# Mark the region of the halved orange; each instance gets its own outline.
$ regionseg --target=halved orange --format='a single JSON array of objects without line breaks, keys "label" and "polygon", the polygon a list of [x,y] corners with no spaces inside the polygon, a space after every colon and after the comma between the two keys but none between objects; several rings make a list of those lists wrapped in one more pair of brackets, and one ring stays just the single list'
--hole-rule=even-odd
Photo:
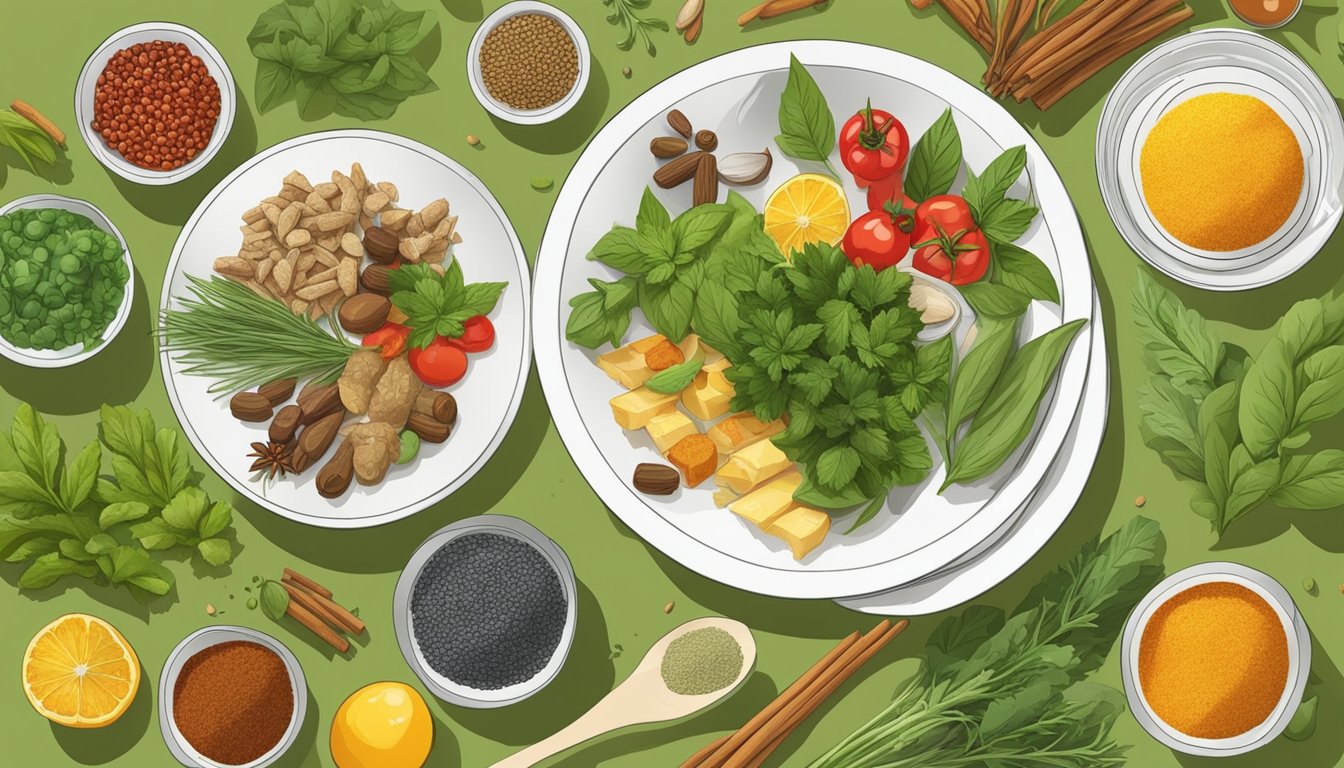
[{"label": "halved orange", "polygon": [[764,228],[787,257],[810,243],[838,244],[850,223],[850,212],[847,197],[841,185],[832,178],[821,174],[808,173],[798,175],[786,181],[771,194],[766,203],[764,214]]},{"label": "halved orange", "polygon": [[112,724],[127,710],[134,698],[140,681],[141,671],[137,656],[125,638],[110,624],[96,617],[83,614],[67,614],[50,623],[36,634],[25,651],[22,668],[24,690],[31,704],[41,715],[54,722],[75,728],[96,728]]}]

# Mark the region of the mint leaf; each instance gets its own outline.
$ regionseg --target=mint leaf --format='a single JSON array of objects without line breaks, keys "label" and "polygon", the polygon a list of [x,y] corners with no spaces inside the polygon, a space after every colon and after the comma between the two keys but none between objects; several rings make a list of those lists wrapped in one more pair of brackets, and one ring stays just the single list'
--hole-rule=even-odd
[{"label": "mint leaf", "polygon": [[998,203],[1002,201],[1014,182],[1018,179],[1026,168],[1027,156],[1025,146],[1016,146],[1005,151],[988,165],[979,175],[968,173],[968,179],[962,195],[972,210],[975,220],[979,223]]},{"label": "mint leaf", "polygon": [[776,142],[786,154],[797,159],[827,162],[836,142],[836,130],[833,115],[823,93],[808,71],[796,57],[791,55],[788,78],[781,97],[778,118],[781,135],[776,137]]},{"label": "mint leaf", "polygon": [[220,538],[207,538],[198,543],[197,548],[203,559],[212,566],[221,566],[228,562],[232,555],[231,545],[227,540]]},{"label": "mint leaf", "polygon": [[1030,252],[1011,243],[996,243],[991,245],[995,281],[1007,287],[1022,292],[1032,299],[1058,304],[1060,299],[1056,282],[1048,267],[1036,256]]},{"label": "mint leaf", "polygon": [[229,502],[220,500],[213,503],[209,508],[205,515],[201,517],[197,525],[196,532],[203,539],[213,538],[223,532],[231,525],[233,516],[233,508]]},{"label": "mint leaf", "polygon": [[61,480],[60,495],[65,509],[71,511],[78,509],[89,497],[95,485],[101,465],[101,445],[95,441],[85,446],[66,470]]},{"label": "mint leaf", "polygon": [[665,229],[671,227],[672,221],[666,208],[657,198],[652,189],[646,186],[641,201],[636,220],[636,228],[640,231],[655,229]]},{"label": "mint leaf", "polygon": [[61,578],[68,575],[79,575],[91,579],[97,572],[96,566],[89,563],[81,563],[63,557],[56,551],[37,557],[18,579],[18,586],[22,589],[40,589],[51,585]]}]

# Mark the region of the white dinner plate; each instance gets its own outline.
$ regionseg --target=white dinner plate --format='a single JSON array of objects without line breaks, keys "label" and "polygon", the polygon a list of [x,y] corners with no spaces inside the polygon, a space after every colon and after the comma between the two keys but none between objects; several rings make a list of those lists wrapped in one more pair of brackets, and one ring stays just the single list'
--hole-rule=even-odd
[{"label": "white dinner plate", "polygon": [[[1130,68],[1109,94],[1099,123],[1096,150],[1098,180],[1107,209],[1121,235],[1143,260],[1175,279],[1198,287],[1222,291],[1247,290],[1283,279],[1309,262],[1329,239],[1344,212],[1344,121],[1331,93],[1313,70],[1291,51],[1257,33],[1238,29],[1205,29],[1182,35],[1150,51]],[[1148,209],[1140,186],[1139,159],[1144,142],[1159,118],[1175,106],[1191,98],[1213,92],[1229,92],[1254,96],[1270,106],[1288,124],[1304,154],[1304,183],[1294,210],[1276,233],[1260,244],[1232,252],[1212,252],[1192,248],[1167,233]]]},{"label": "white dinner plate", "polygon": [[1087,484],[1105,432],[1109,400],[1109,376],[1100,306],[1096,305],[1094,315],[1090,368],[1082,402],[1068,437],[1061,447],[1058,459],[1044,478],[1039,490],[999,532],[953,565],[923,579],[880,593],[837,600],[840,605],[870,614],[900,616],[927,615],[947,610],[977,598],[1015,573],[1040,551],[1069,516]]},{"label": "white dinner plate", "polygon": [[352,162],[360,162],[370,180],[391,182],[399,188],[401,205],[416,210],[435,199],[446,198],[464,241],[452,249],[468,282],[503,281],[509,283],[490,317],[496,329],[496,343],[488,352],[471,355],[467,376],[447,390],[459,401],[459,418],[447,442],[437,445],[425,443],[413,464],[392,467],[383,483],[372,487],[357,485],[337,500],[323,499],[313,486],[314,470],[264,486],[253,479],[246,456],[250,441],[265,440],[266,424],[243,424],[230,415],[226,399],[208,393],[212,380],[185,374],[169,353],[162,353],[163,376],[171,403],[188,438],[213,469],[248,499],[286,518],[326,528],[362,528],[402,519],[440,500],[467,482],[498,448],[518,412],[530,364],[529,275],[525,254],[505,213],[478,178],[431,147],[395,135],[373,131],[353,130],[316,133],[289,140],[260,153],[229,175],[204,199],[182,231],[170,260],[162,293],[163,310],[188,294],[186,276],[209,277],[215,258],[237,251],[241,214],[278,190],[285,175],[298,169],[315,182],[327,180],[334,169],[348,173]]},{"label": "white dinner plate", "polygon": [[[976,484],[936,493],[945,471],[939,465],[919,487],[897,489],[888,499],[887,510],[855,535],[843,536],[849,520],[839,519],[825,543],[801,562],[795,561],[782,541],[762,534],[712,503],[710,489],[684,489],[672,497],[652,499],[636,492],[629,483],[636,463],[660,460],[646,434],[625,432],[612,420],[608,400],[623,391],[593,364],[597,355],[563,339],[570,298],[589,289],[588,277],[611,279],[613,272],[584,256],[614,222],[632,223],[640,196],[656,166],[647,149],[651,138],[668,134],[664,114],[675,106],[698,128],[712,128],[719,136],[719,152],[760,151],[778,132],[777,113],[791,52],[799,57],[819,83],[840,123],[871,96],[875,106],[893,106],[913,138],[921,135],[951,103],[969,165],[980,170],[1005,149],[1025,144],[1032,190],[1043,213],[1020,243],[1044,260],[1061,287],[1061,307],[1034,304],[1024,325],[1024,335],[1035,336],[1070,319],[1091,319],[1093,282],[1079,223],[1061,180],[1040,148],[1008,113],[975,87],[928,63],[893,51],[840,41],[802,41],[758,46],[723,55],[682,72],[648,91],[617,115],[589,145],[560,191],[537,260],[535,334],[539,373],[558,432],[589,483],[612,511],[655,547],[692,570],[723,583],[762,594],[802,598],[830,598],[882,591],[925,575],[957,559],[1000,527],[1027,499],[1049,467],[1073,420],[1087,372],[1088,343],[1075,343],[1068,352],[1032,437],[1000,471]],[[759,208],[778,183],[815,165],[796,163],[776,150],[773,171],[765,183],[738,191]],[[689,207],[689,189],[655,190],[674,215]],[[652,332],[637,312],[626,340]],[[863,206],[862,190],[847,182],[852,210]],[[1020,181],[1013,194],[1027,196],[1026,184]]]}]

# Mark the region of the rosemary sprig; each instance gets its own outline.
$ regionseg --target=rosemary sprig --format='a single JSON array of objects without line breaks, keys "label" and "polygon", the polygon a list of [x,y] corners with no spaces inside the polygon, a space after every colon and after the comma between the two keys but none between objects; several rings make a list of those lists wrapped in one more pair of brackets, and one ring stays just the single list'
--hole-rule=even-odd
[{"label": "rosemary sprig", "polygon": [[656,47],[650,36],[650,30],[669,31],[669,26],[665,20],[640,16],[637,12],[648,8],[652,0],[603,0],[603,4],[612,9],[607,19],[610,24],[622,26],[626,36],[617,44],[621,50],[630,50],[637,37],[642,38],[647,53],[651,56],[656,55]]},{"label": "rosemary sprig", "polygon": [[161,312],[158,334],[163,349],[185,366],[185,373],[216,379],[209,392],[225,394],[246,390],[269,382],[287,378],[312,379],[325,384],[337,378],[356,347],[346,339],[327,330],[305,315],[296,315],[276,300],[262,297],[243,285],[214,276],[207,280],[188,275],[190,297],[179,299],[180,307]]}]

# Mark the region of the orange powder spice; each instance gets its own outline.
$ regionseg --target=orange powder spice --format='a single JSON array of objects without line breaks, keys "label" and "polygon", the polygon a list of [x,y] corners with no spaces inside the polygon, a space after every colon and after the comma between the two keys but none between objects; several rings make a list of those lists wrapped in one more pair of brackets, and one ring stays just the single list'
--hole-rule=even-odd
[{"label": "orange powder spice", "polygon": [[1139,676],[1143,696],[1156,714],[1169,725],[1190,736],[1209,739],[1229,738],[1247,732],[1268,719],[1285,690],[1288,674],[1287,637],[1279,618],[1261,596],[1242,586],[1224,581],[1193,586],[1167,601],[1156,612],[1144,630],[1140,645]]},{"label": "orange powder spice", "polygon": [[1189,98],[1166,113],[1157,121],[1143,145],[1140,158],[1140,172],[1146,204],[1158,222],[1172,237],[1196,249],[1224,252],[1239,250],[1264,242],[1286,222],[1296,206],[1303,187],[1304,163],[1302,152],[1294,133],[1278,114],[1261,100],[1244,94],[1212,93]]}]

